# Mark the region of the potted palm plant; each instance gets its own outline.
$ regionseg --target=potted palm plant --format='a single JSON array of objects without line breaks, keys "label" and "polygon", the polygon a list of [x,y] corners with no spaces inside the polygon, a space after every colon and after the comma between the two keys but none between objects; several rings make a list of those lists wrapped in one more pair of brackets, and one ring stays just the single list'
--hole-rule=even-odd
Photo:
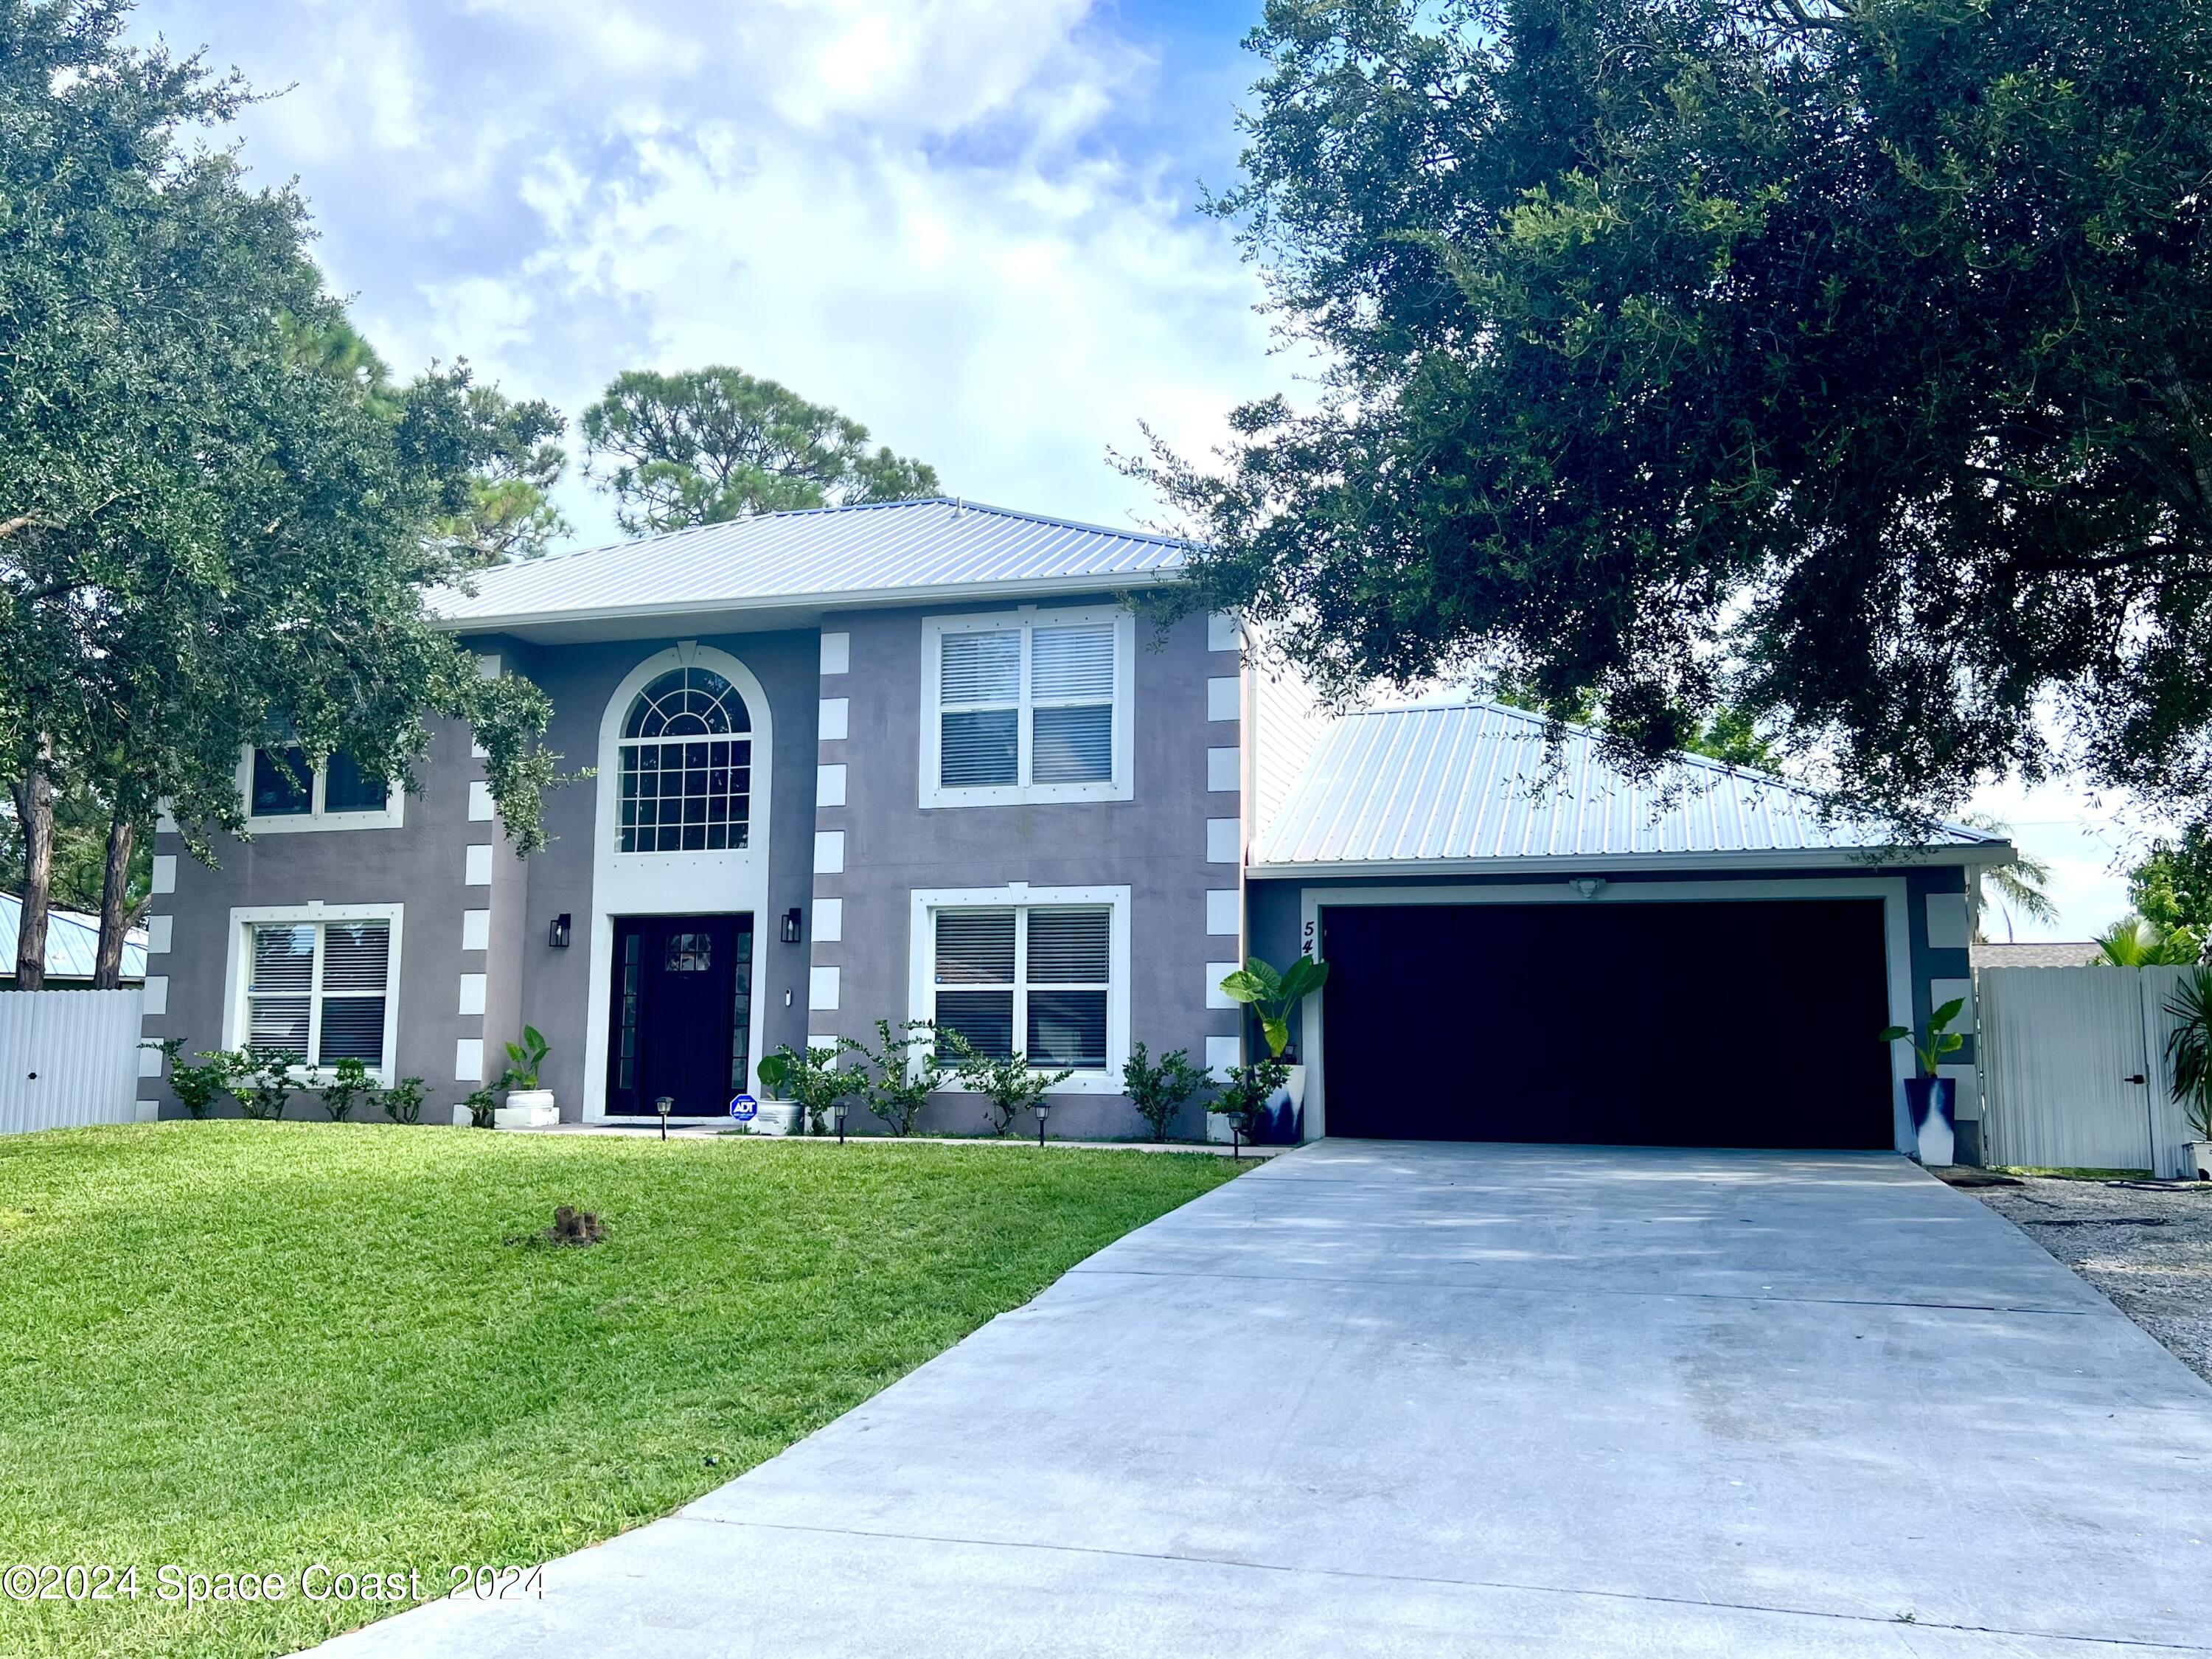
[{"label": "potted palm plant", "polygon": [[2178,1022],[2166,1042],[2166,1055],[2171,1073],[2172,1091],[2194,1135],[2183,1143],[2184,1179],[2212,1179],[2212,968],[2199,966],[2186,974],[2166,1003],[2166,1012]]},{"label": "potted palm plant", "polygon": [[1301,954],[1284,971],[1255,957],[1221,981],[1221,990],[1234,1000],[1251,1007],[1259,1019],[1270,1058],[1285,1068],[1280,1099],[1268,1103],[1285,1119],[1284,1139],[1298,1139],[1308,1070],[1290,1042],[1289,1015],[1309,994],[1322,988],[1328,978],[1328,965]]},{"label": "potted palm plant", "polygon": [[554,1092],[539,1087],[539,1073],[550,1049],[543,1034],[535,1026],[525,1025],[520,1042],[509,1042],[505,1046],[509,1061],[499,1085],[507,1089],[505,1104],[498,1109],[495,1121],[498,1127],[545,1127],[560,1121]]},{"label": "potted palm plant", "polygon": [[1955,1137],[1954,1090],[1954,1081],[1936,1074],[1942,1060],[1963,1047],[1964,1036],[1948,1029],[1963,1010],[1964,998],[1952,1000],[1933,1011],[1923,1040],[1917,1040],[1910,1026],[1885,1027],[1879,1038],[1883,1042],[1911,1042],[1919,1066],[1919,1074],[1905,1082],[1907,1099],[1916,1131],[1918,1159],[1925,1167],[1948,1166],[1954,1161]]}]

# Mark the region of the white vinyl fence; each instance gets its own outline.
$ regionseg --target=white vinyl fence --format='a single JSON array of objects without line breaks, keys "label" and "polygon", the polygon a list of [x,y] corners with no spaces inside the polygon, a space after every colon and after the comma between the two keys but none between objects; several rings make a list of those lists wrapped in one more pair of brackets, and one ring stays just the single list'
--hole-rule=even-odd
[{"label": "white vinyl fence", "polygon": [[2171,1088],[2164,1048],[2174,1023],[2164,1007],[2186,969],[2177,967],[2136,969],[2095,966],[2069,969],[1984,969],[1978,977],[1979,1061],[1983,1085],[1984,1161],[1998,1165],[2141,1169],[2167,1177],[2182,1173],[2181,1145],[2191,1134]]},{"label": "white vinyl fence", "polygon": [[0,990],[0,1134],[97,1123],[130,1122],[136,1120],[143,992],[137,989],[27,991]]}]

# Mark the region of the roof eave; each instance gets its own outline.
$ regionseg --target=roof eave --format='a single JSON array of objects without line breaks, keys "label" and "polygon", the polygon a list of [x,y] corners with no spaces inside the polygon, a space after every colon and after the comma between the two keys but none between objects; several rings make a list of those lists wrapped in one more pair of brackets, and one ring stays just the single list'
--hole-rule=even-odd
[{"label": "roof eave", "polygon": [[1245,872],[1253,879],[1291,879],[1428,875],[1553,874],[1737,872],[1837,868],[1873,871],[1905,866],[1972,866],[2009,861],[2013,851],[2008,842],[1968,845],[1860,848],[1765,849],[1742,852],[1486,857],[1483,858],[1364,860],[1253,861]]},{"label": "roof eave", "polygon": [[443,631],[457,633],[501,632],[529,627],[655,621],[756,611],[810,611],[963,602],[969,600],[1060,597],[1105,591],[1129,591],[1169,586],[1185,578],[1182,570],[1173,569],[914,586],[704,599],[672,603],[652,601],[624,605],[516,611],[487,616],[434,617],[432,625]]}]

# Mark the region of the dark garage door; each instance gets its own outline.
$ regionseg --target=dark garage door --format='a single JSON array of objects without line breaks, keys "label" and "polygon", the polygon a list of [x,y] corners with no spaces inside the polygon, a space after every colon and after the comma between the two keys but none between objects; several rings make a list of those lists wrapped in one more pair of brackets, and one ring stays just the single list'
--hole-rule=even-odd
[{"label": "dark garage door", "polygon": [[1889,1061],[1876,1033],[1888,1023],[1881,902],[1873,899],[1709,903],[1611,902],[1327,908],[1323,912],[1326,1122],[1332,1136],[1599,1144],[1888,1149],[1893,1143]]}]

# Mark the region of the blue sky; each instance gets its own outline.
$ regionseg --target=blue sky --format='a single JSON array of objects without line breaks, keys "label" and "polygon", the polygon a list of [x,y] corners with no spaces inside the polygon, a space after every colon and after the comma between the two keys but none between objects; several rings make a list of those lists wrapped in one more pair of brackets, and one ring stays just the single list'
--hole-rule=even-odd
[{"label": "blue sky", "polygon": [[[137,30],[237,68],[273,98],[243,119],[246,160],[266,180],[297,176],[321,233],[319,257],[365,331],[401,373],[462,356],[515,394],[546,397],[573,416],[621,369],[732,363],[837,405],[894,447],[935,464],[949,490],[984,501],[1119,525],[1141,520],[1148,503],[1106,457],[1139,446],[1145,421],[1188,452],[1215,442],[1235,402],[1297,385],[1303,360],[1273,353],[1257,283],[1220,226],[1197,215],[1198,185],[1234,182],[1234,112],[1255,64],[1238,46],[1260,0],[142,0]],[[2061,921],[2020,936],[2085,937],[2124,908],[2114,862],[2142,834],[2121,803],[1996,787],[1981,799],[2054,866]],[[616,537],[605,498],[573,474],[561,499],[584,544]]]},{"label": "blue sky", "polygon": [[[1107,450],[1137,446],[1140,419],[1202,448],[1233,401],[1286,382],[1254,306],[1259,288],[1218,226],[1194,213],[1198,182],[1234,176],[1233,106],[1250,72],[1238,45],[1258,3],[1176,5],[1158,0],[149,0],[137,29],[236,67],[275,97],[243,120],[246,159],[264,179],[297,176],[321,232],[319,256],[362,325],[399,370],[463,356],[514,392],[548,397],[572,416],[621,369],[729,362],[838,405],[895,447],[935,463],[951,491],[1121,524],[1145,509],[1139,492],[1108,466]],[[562,502],[586,544],[615,535],[605,500],[578,477]]]}]

